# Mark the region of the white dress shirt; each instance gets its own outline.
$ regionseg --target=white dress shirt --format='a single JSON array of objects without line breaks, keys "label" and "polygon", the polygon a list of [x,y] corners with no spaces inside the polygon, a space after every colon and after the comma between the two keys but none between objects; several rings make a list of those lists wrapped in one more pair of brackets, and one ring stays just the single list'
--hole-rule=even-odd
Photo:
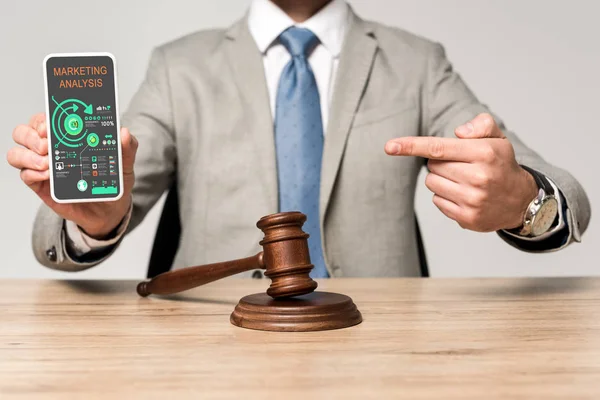
[{"label": "white dress shirt", "polygon": [[281,33],[293,26],[309,29],[318,37],[319,43],[309,56],[308,60],[316,79],[321,105],[322,122],[325,132],[327,124],[332,93],[339,62],[339,58],[350,16],[346,2],[342,0],[333,0],[311,18],[301,23],[296,23],[283,11],[269,0],[254,0],[250,7],[248,17],[248,25],[250,32],[263,56],[263,61],[267,86],[269,94],[272,116],[276,115],[275,110],[276,97],[280,76],[284,68],[291,59],[290,52],[277,40]]},{"label": "white dress shirt", "polygon": [[[325,134],[328,121],[330,104],[342,46],[351,15],[345,0],[333,0],[312,17],[301,23],[296,23],[283,11],[269,0],[252,0],[248,16],[248,28],[259,50],[262,54],[266,81],[270,100],[271,114],[274,119],[277,90],[281,73],[291,58],[289,52],[278,40],[279,35],[290,27],[295,26],[311,30],[319,38],[319,43],[309,56],[308,60],[315,77],[320,98],[323,128]],[[118,242],[124,233],[131,215],[131,210],[118,229],[116,237],[106,241],[96,240],[83,233],[73,221],[66,221],[65,230],[70,248],[78,257],[92,250],[102,249]],[[563,199],[559,194],[559,225],[539,238],[525,238],[506,232],[513,236],[530,241],[537,241],[545,239],[566,226],[562,205]],[[551,182],[557,193],[559,189]]]}]

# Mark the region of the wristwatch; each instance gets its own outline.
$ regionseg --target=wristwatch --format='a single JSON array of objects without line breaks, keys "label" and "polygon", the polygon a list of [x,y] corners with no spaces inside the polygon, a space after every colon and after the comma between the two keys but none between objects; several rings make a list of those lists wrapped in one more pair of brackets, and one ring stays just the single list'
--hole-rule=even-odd
[{"label": "wristwatch", "polygon": [[511,233],[525,237],[537,237],[549,231],[554,225],[559,213],[558,206],[558,201],[554,190],[548,181],[545,176],[525,166],[520,166],[532,175],[539,189],[537,196],[529,205],[526,211],[523,224],[519,227],[510,230]]}]

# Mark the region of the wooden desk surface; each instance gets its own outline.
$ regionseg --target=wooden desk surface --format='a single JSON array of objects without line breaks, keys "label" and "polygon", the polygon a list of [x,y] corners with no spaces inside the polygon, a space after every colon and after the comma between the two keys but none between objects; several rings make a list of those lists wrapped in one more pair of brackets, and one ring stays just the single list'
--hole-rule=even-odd
[{"label": "wooden desk surface", "polygon": [[320,282],[320,289],[350,294],[363,314],[364,322],[356,327],[336,331],[303,333],[269,333],[236,328],[229,323],[229,315],[240,297],[267,289],[267,281],[229,279],[170,298],[139,298],[135,292],[135,282],[83,281],[0,281],[0,398],[149,399],[215,398],[266,399],[408,398],[417,399],[600,398],[600,279],[574,278],[566,279],[347,279]]}]

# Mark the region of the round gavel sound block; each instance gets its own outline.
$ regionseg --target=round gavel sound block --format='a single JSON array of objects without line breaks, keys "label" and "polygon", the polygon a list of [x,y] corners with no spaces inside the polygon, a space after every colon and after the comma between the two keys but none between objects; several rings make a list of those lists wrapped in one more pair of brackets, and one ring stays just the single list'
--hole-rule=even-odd
[{"label": "round gavel sound block", "polygon": [[327,330],[343,328],[359,324],[362,320],[362,316],[350,297],[340,294],[325,292],[314,292],[318,284],[309,277],[309,272],[315,267],[311,264],[307,240],[309,235],[301,230],[306,218],[304,214],[297,212],[285,212],[264,217],[256,224],[266,236],[260,243],[263,247],[263,260],[266,267],[265,275],[273,281],[266,293],[260,293],[242,297],[230,318],[232,324],[244,328],[271,331],[290,331],[294,332]]},{"label": "round gavel sound block", "polygon": [[243,297],[235,308],[230,318],[231,324],[244,328],[269,331],[282,331],[293,332],[316,331],[338,329],[353,326],[362,322],[362,316],[350,297],[340,294],[325,292],[314,292],[306,295],[282,299],[274,299],[264,293],[255,294]]}]

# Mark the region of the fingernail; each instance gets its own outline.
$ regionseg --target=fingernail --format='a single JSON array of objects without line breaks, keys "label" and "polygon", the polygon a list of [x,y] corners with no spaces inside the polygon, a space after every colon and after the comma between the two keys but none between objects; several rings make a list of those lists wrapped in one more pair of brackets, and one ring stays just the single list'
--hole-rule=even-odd
[{"label": "fingernail", "polygon": [[386,146],[386,151],[390,154],[398,154],[400,151],[401,147],[398,143],[392,142],[393,143],[388,143]]},{"label": "fingernail", "polygon": [[460,134],[463,135],[467,135],[471,134],[474,130],[474,128],[473,124],[469,122],[469,123],[459,126],[456,131]]},{"label": "fingernail", "polygon": [[43,122],[39,124],[37,128],[37,131],[40,132],[44,130],[45,130],[45,123]]}]

